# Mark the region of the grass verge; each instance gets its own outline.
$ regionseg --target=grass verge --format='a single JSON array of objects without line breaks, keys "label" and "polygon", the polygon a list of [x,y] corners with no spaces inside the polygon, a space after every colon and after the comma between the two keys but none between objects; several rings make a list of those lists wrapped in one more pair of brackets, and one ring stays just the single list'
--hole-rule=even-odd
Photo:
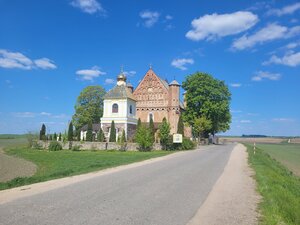
[{"label": "grass verge", "polygon": [[68,176],[81,174],[89,172],[131,163],[162,156],[172,153],[173,152],[168,151],[136,152],[104,151],[77,151],[77,152],[65,150],[53,152],[42,150],[37,150],[21,148],[12,149],[6,150],[7,154],[26,159],[36,164],[38,168],[36,174],[31,177],[16,178],[8,182],[0,183],[0,190],[49,180]]},{"label": "grass verge", "polygon": [[256,173],[255,177],[258,184],[258,192],[262,195],[263,199],[260,205],[260,209],[262,216],[259,224],[267,225],[284,224],[290,225],[295,224],[300,224],[300,179],[278,162],[270,157],[270,155],[265,152],[262,146],[257,148],[255,155],[253,152],[253,147],[245,143],[247,147],[249,155],[249,160],[250,164],[254,169]]}]

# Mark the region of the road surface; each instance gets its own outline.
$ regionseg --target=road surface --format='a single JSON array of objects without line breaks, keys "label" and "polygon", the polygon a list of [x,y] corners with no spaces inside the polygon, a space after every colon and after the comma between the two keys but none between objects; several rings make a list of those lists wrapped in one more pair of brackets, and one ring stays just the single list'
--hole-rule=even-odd
[{"label": "road surface", "polygon": [[74,225],[78,224],[129,225],[186,225],[195,214],[207,197],[210,191],[222,173],[235,143],[216,146],[205,146],[198,150],[185,152],[163,160],[97,177],[63,187],[27,197],[17,199],[0,205],[0,224],[27,225],[57,224]]}]

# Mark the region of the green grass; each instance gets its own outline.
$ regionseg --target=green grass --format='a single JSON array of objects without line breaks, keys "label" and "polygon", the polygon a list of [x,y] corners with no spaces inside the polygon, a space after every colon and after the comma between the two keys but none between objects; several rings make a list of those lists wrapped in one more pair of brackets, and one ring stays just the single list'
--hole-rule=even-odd
[{"label": "green grass", "polygon": [[253,147],[249,145],[245,144],[248,148],[250,165],[253,167],[256,173],[255,177],[258,184],[258,190],[263,198],[260,204],[260,209],[262,216],[259,224],[267,225],[288,224],[286,225],[300,224],[300,179],[279,162],[273,159],[268,153],[273,148],[276,153],[281,150],[285,151],[285,145],[271,146],[269,144],[263,145],[257,145],[256,154],[253,154]]},{"label": "green grass", "polygon": [[67,150],[53,152],[42,150],[38,150],[22,148],[16,148],[14,149],[5,150],[8,154],[23,158],[33,162],[38,166],[37,172],[34,176],[26,178],[17,178],[5,183],[0,183],[0,190],[43,181],[58,178],[75,175],[117,166],[127,164],[152,158],[166,155],[172,153],[169,151],[137,152],[104,151],[80,151],[76,152]]},{"label": "green grass", "polygon": [[273,158],[280,162],[284,165],[295,174],[300,177],[300,145],[298,144],[293,144],[283,143],[281,144],[257,144],[258,147],[261,148],[266,152]]}]

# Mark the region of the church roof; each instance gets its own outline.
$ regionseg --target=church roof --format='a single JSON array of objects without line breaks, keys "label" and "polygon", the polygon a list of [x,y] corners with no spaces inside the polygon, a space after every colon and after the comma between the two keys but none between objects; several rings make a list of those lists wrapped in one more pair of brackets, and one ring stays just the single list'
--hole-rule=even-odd
[{"label": "church roof", "polygon": [[167,81],[158,76],[157,76],[163,84],[167,90],[168,88],[169,90],[169,86],[167,82]]},{"label": "church roof", "polygon": [[176,85],[180,86],[180,84],[175,80],[174,80],[168,85]]},{"label": "church roof", "polygon": [[133,100],[136,101],[135,97],[133,95],[129,89],[129,88],[124,85],[117,85],[105,94],[104,99],[121,99],[128,98]]}]

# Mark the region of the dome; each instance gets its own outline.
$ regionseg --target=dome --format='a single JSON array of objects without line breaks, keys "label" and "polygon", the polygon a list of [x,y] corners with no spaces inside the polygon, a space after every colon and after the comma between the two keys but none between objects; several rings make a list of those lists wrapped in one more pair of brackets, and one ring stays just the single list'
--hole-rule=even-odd
[{"label": "dome", "polygon": [[125,74],[121,73],[120,73],[117,78],[117,81],[126,81],[126,79],[127,79]]}]

